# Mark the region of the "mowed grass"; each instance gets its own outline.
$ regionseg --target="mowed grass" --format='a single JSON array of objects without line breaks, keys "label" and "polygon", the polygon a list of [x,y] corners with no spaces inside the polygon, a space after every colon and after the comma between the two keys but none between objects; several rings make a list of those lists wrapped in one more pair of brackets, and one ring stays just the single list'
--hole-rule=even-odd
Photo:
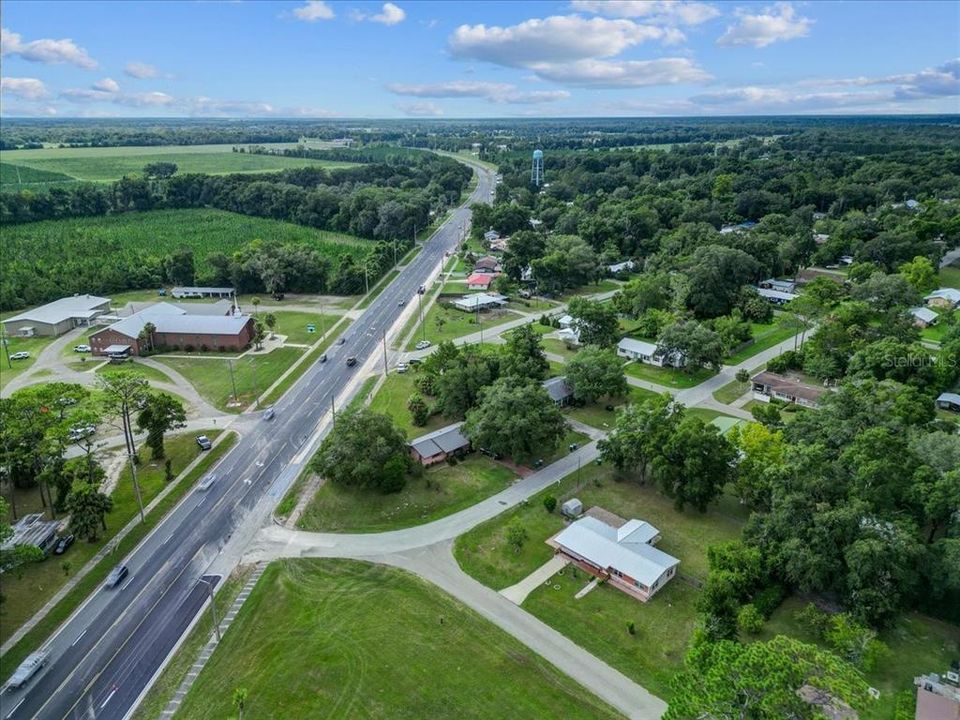
[{"label": "mowed grass", "polygon": [[620,716],[511,636],[432,586],[401,569],[346,560],[311,559],[275,561],[267,569],[180,707],[180,716],[201,720],[234,716],[233,689],[240,686],[249,690],[244,715],[252,718],[281,716],[290,718],[353,717],[374,720],[484,720],[507,717],[599,720]]},{"label": "mowed grass", "polygon": [[[98,374],[119,370],[128,370],[143,376],[146,380],[155,382],[168,383],[172,383],[172,379],[161,370],[132,358],[124,363],[112,363],[100,364],[95,371]],[[85,364],[90,365],[102,360],[102,358],[89,358]]]},{"label": "mowed grass", "polygon": [[680,369],[665,367],[659,367],[639,362],[630,362],[624,366],[624,372],[630,376],[669,388],[684,389],[695,387],[716,374],[712,369],[702,368],[692,372]]},{"label": "mowed grass", "polygon": [[[432,415],[425,426],[421,427],[414,426],[407,405],[410,396],[417,392],[415,381],[417,376],[416,372],[399,373],[392,371],[388,375],[370,403],[370,408],[375,411],[387,414],[393,419],[395,424],[405,432],[409,440],[445,426],[453,421],[444,418],[440,415]],[[432,398],[424,396],[426,403],[431,404]]]},{"label": "mowed grass", "polygon": [[[315,342],[340,319],[340,315],[335,315],[297,311],[271,311],[276,319],[275,334],[286,336],[286,342],[290,343],[311,345]],[[268,314],[261,310],[258,316],[262,319]],[[314,332],[309,332],[308,327],[311,323],[314,327]]]},{"label": "mowed grass", "polygon": [[[29,168],[53,175],[50,179],[32,182],[62,181],[61,175],[74,180],[100,182],[114,181],[129,175],[142,175],[144,165],[156,162],[172,162],[178,166],[178,174],[201,173],[214,175],[221,174],[268,172],[310,166],[336,168],[353,167],[354,163],[324,161],[312,159],[233,152],[231,145],[199,145],[193,146],[104,147],[100,148],[51,148],[0,152],[0,160],[24,168]],[[7,181],[8,170],[3,179],[4,185],[11,181]],[[12,182],[16,182],[15,169]]]},{"label": "mowed grass", "polygon": [[405,488],[399,493],[384,495],[375,492],[345,488],[328,483],[321,486],[306,508],[297,525],[306,530],[337,532],[380,532],[418,525],[446,516],[472,505],[508,487],[517,478],[513,471],[475,452],[455,465],[440,463],[426,470],[423,477],[409,479]]},{"label": "mowed grass", "polygon": [[724,359],[725,364],[732,365],[740,364],[757,354],[791,338],[799,332],[798,328],[780,324],[776,321],[767,324],[751,323],[752,341]]},{"label": "mowed grass", "polygon": [[[158,361],[169,366],[184,375],[205,400],[219,409],[232,412],[240,412],[269,387],[295,362],[305,353],[304,349],[295,347],[281,347],[262,355],[250,355],[230,361],[214,357],[155,357]],[[229,405],[233,392],[235,382],[239,405]],[[230,367],[231,361],[234,367],[231,375]]]},{"label": "mowed grass", "polygon": [[960,262],[956,262],[948,266],[940,269],[939,274],[939,282],[941,287],[957,288],[960,289]]},{"label": "mowed grass", "polygon": [[[95,544],[78,539],[63,556],[51,556],[41,562],[24,566],[13,572],[4,574],[3,591],[5,598],[0,616],[0,641],[4,641],[31,616],[78,570],[89,560],[120,530],[139,512],[130,474],[129,465],[125,465],[115,489],[111,494],[114,505],[112,511],[106,515],[107,529]],[[138,468],[138,478],[145,507],[166,485],[164,462],[149,460],[150,450],[141,450],[143,460]],[[195,435],[204,431],[170,437],[165,444],[174,474],[179,473],[201,453],[195,441]],[[18,513],[40,511],[38,500],[32,497],[21,497],[18,503]],[[219,431],[206,431],[207,437],[215,438]],[[70,564],[69,573],[62,567],[63,561]],[[35,490],[31,495],[39,495]]]},{"label": "mowed grass", "polygon": [[[30,371],[36,363],[39,354],[56,338],[39,336],[24,338],[3,334],[8,343],[6,347],[0,346],[0,388],[4,387],[15,378]],[[9,356],[21,351],[30,352],[30,358],[19,360],[10,360]]]},{"label": "mowed grass", "polygon": [[[627,404],[636,404],[655,397],[658,393],[633,386],[628,386],[628,393],[626,398],[602,398],[596,402],[578,406],[572,406],[564,409],[564,414],[575,420],[602,430],[611,430],[616,422],[617,410]],[[607,406],[612,406],[614,410],[608,410]]]},{"label": "mowed grass", "polygon": [[434,344],[478,333],[482,330],[491,333],[491,338],[495,333],[498,326],[521,317],[519,313],[507,309],[493,310],[480,313],[480,324],[477,323],[477,314],[464,312],[437,302],[425,313],[423,326],[415,332],[408,345],[407,350],[414,350],[416,342],[424,338]]}]

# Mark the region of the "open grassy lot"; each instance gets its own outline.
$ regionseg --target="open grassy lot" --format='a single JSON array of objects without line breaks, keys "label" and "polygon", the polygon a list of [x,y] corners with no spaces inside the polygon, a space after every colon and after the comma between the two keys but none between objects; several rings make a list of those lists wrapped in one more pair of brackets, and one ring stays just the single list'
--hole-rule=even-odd
[{"label": "open grassy lot", "polygon": [[787,325],[781,325],[775,318],[774,322],[765,324],[751,323],[752,341],[739,349],[725,359],[725,364],[736,365],[743,362],[757,354],[791,338],[798,332],[797,328]]},{"label": "open grassy lot", "polygon": [[[95,544],[79,540],[62,556],[51,556],[41,562],[24,566],[13,572],[4,575],[3,588],[5,598],[0,615],[0,641],[4,641],[25,621],[31,616],[78,570],[139,512],[128,464],[122,472],[116,487],[111,495],[114,505],[112,511],[106,515],[107,530]],[[149,460],[149,450],[140,454],[144,458],[138,470],[138,477],[145,507],[166,485],[163,461]],[[166,442],[167,456],[171,461],[173,472],[177,474],[201,453],[194,438],[199,432],[170,437]],[[20,515],[41,511],[38,492],[34,489],[18,496],[18,511]],[[207,436],[213,439],[219,431],[206,431]],[[69,562],[69,571],[64,571],[63,562]],[[188,484],[182,483],[185,490]]]},{"label": "open grassy lot", "polygon": [[[894,693],[913,689],[913,677],[930,672],[943,672],[960,653],[960,627],[916,613],[905,614],[892,628],[881,633],[880,638],[890,647],[891,655],[866,676],[869,683],[881,691],[881,701],[872,706],[872,711],[863,716],[871,720],[894,720],[894,703],[889,701]],[[789,635],[809,643],[818,644],[818,640],[803,626],[796,621],[795,616],[807,603],[796,597],[790,597],[776,610],[765,625],[761,639],[768,639],[778,634]]]},{"label": "open grassy lot", "polygon": [[713,370],[702,368],[691,373],[681,369],[665,367],[660,367],[638,362],[630,362],[624,366],[624,371],[627,375],[671,388],[683,389],[695,387],[717,373]]},{"label": "open grassy lot", "polygon": [[[168,146],[73,148],[52,148],[5,151],[0,154],[0,160],[13,166],[4,172],[3,185],[16,181],[16,169],[20,168],[22,182],[44,182],[70,180],[101,182],[116,180],[128,175],[141,175],[144,165],[159,161],[176,163],[179,174],[195,173],[218,174],[266,172],[316,165],[334,168],[351,167],[353,163],[323,161],[311,159],[233,152],[233,145],[197,145],[193,146]],[[43,176],[30,174],[31,178],[48,178],[44,179],[24,179],[24,168],[44,172]]]},{"label": "open grassy lot", "polygon": [[[655,392],[629,385],[627,398],[604,398],[595,403],[591,403],[580,407],[573,406],[564,409],[564,414],[574,419],[601,430],[611,430],[616,420],[616,409],[624,405],[637,403],[656,396]],[[613,406],[614,410],[608,410],[607,406]]]},{"label": "open grassy lot", "polygon": [[[408,439],[414,438],[450,424],[451,420],[443,418],[440,414],[431,416],[426,425],[422,427],[413,426],[411,415],[407,408],[407,402],[410,396],[417,392],[414,382],[417,373],[411,372],[403,373],[391,372],[369,404],[372,410],[389,415],[397,426],[405,431]],[[431,404],[431,398],[425,397],[426,403]]]},{"label": "open grassy lot", "polygon": [[[221,410],[239,412],[263,392],[305,352],[302,348],[281,347],[262,355],[250,355],[232,361],[214,357],[196,358],[172,357],[156,357],[158,361],[165,364],[182,373],[206,400]],[[233,390],[234,381],[240,403],[234,406],[228,406]],[[232,381],[230,367],[231,361],[233,366]]]},{"label": "open grassy lot", "polygon": [[940,269],[939,273],[940,287],[950,287],[960,289],[960,262],[956,262],[948,266]]},{"label": "open grassy lot", "polygon": [[587,719],[615,718],[617,714],[516,640],[424,581],[397,569],[352,561],[318,559],[277,561],[269,566],[181,706],[181,716],[200,720],[233,716],[232,695],[236,686],[249,689],[245,713],[252,718],[276,716],[276,708],[283,707],[286,718],[360,717],[372,720],[482,720],[505,717]]},{"label": "open grassy lot", "polygon": [[603,293],[620,289],[622,284],[610,279],[602,279],[598,282],[589,284],[563,292],[559,299],[565,301],[577,296],[585,296]]},{"label": "open grassy lot", "polygon": [[[129,370],[139,374],[149,381],[169,383],[172,383],[171,378],[160,370],[150,365],[140,362],[133,358],[122,363],[111,363],[101,364],[96,368],[95,372],[99,374],[116,370]],[[85,364],[88,365],[102,361],[102,358],[89,358]]]},{"label": "open grassy lot", "polygon": [[[335,323],[339,320],[341,316],[335,315],[296,311],[272,311],[277,322],[274,332],[279,335],[285,335],[288,343],[312,345],[328,329],[332,328]],[[315,329],[313,333],[308,332],[307,324],[313,324]],[[261,311],[260,314],[261,319],[267,314]]]},{"label": "open grassy lot", "polygon": [[506,488],[517,477],[513,471],[476,452],[454,466],[442,463],[427,469],[422,478],[411,478],[400,493],[385,495],[373,492],[343,488],[329,483],[323,485],[307,506],[298,524],[301,529],[337,532],[381,532],[425,523],[456,512]]},{"label": "open grassy lot", "polygon": [[[29,372],[34,365],[40,352],[56,338],[50,337],[43,337],[37,336],[29,338],[24,338],[4,335],[4,339],[8,342],[6,347],[0,346],[0,389],[16,377]],[[9,356],[20,351],[30,352],[30,357],[22,360],[8,360]]]},{"label": "open grassy lot", "polygon": [[[477,313],[467,313],[437,302],[425,313],[422,332],[418,329],[408,344],[407,350],[413,350],[416,343],[423,337],[434,344],[447,340],[451,340],[483,331],[493,333],[498,326],[521,317],[518,313],[505,309],[480,312],[480,324],[476,323]],[[411,321],[416,325],[416,319]]]},{"label": "open grassy lot", "polygon": [[565,341],[555,338],[544,338],[542,342],[543,347],[546,352],[561,356],[565,359],[568,360],[576,355],[579,350],[575,347],[568,346]]}]

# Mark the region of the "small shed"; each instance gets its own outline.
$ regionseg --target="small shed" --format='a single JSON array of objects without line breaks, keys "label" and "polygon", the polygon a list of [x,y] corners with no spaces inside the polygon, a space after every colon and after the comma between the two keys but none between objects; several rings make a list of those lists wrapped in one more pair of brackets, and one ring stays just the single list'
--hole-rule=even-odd
[{"label": "small shed", "polygon": [[583,506],[581,501],[576,498],[571,498],[563,503],[561,506],[561,513],[565,516],[571,518],[578,518],[583,512]]}]

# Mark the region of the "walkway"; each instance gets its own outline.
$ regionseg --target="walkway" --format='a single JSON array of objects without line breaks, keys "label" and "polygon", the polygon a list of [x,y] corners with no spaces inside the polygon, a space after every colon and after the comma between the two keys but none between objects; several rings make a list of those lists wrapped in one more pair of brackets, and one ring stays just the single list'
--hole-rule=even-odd
[{"label": "walkway", "polygon": [[527,596],[546,582],[561,570],[565,568],[569,561],[566,557],[558,554],[553,557],[516,584],[499,591],[502,596],[519,606],[523,603]]}]

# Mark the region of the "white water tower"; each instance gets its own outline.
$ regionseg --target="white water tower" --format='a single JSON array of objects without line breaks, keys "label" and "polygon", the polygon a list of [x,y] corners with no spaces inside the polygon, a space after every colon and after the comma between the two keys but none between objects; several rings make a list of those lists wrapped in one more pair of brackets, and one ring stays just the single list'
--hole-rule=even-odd
[{"label": "white water tower", "polygon": [[544,177],[543,160],[543,151],[537,148],[533,153],[532,166],[531,181],[534,186],[539,187],[542,185]]}]

